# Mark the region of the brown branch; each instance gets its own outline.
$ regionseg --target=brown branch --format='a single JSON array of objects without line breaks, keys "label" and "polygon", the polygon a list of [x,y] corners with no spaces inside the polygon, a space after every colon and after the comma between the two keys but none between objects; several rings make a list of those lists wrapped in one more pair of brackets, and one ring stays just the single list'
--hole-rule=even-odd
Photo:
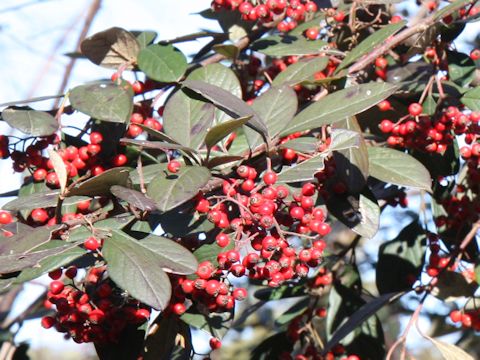
[{"label": "brown branch", "polygon": [[[348,72],[350,74],[357,72],[363,69],[370,64],[374,62],[376,58],[384,54],[398,45],[411,37],[416,34],[424,32],[430,27],[437,21],[439,20],[436,13],[433,14],[426,18],[422,21],[415,24],[407,28],[396,35],[392,39],[385,42],[381,45],[359,60],[349,67]],[[451,13],[447,13],[443,15],[446,16]]]},{"label": "brown branch", "polygon": [[[102,0],[93,0],[89,8],[84,24],[77,41],[76,48],[77,50],[80,49],[81,42],[84,40],[89,30],[94,18],[98,12],[100,8]],[[65,69],[65,72],[58,93],[62,94],[65,90],[77,59],[76,57],[72,57],[69,62]],[[54,108],[58,107],[59,101],[58,98],[55,103]]]}]

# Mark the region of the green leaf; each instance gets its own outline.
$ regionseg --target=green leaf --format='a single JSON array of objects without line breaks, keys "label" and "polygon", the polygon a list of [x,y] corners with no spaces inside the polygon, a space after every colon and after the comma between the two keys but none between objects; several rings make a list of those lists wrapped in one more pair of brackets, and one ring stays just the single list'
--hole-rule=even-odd
[{"label": "green leaf", "polygon": [[465,352],[464,350],[457,346],[453,344],[448,343],[428,337],[427,337],[434,345],[437,349],[442,355],[445,360],[474,360],[474,357]]},{"label": "green leaf", "polygon": [[398,300],[404,293],[402,292],[395,292],[393,293],[388,293],[380,296],[366,303],[362,306],[349,317],[347,321],[337,328],[324,348],[323,351],[325,353],[329,351],[336,345],[353,331],[354,331],[367,320],[377,313],[381,308]]},{"label": "green leaf", "polygon": [[390,96],[396,90],[396,86],[386,83],[368,83],[366,84],[356,85],[336,92],[325,97],[307,107],[297,115],[293,119],[286,130],[282,132],[281,137],[295,132],[309,130],[334,123],[343,120],[347,117],[355,115],[375,105]]},{"label": "green leaf", "polygon": [[170,281],[164,270],[176,273],[185,274],[195,271],[197,264],[195,258],[188,250],[168,239],[152,235],[140,241],[133,238],[119,230],[112,229],[112,237],[105,241],[102,252],[109,266],[109,275],[118,286],[127,291],[135,298],[157,310],[164,309],[169,302],[171,295],[171,286]]},{"label": "green leaf", "polygon": [[2,111],[1,114],[2,119],[12,127],[28,135],[35,136],[46,136],[54,134],[58,129],[59,124],[53,116],[45,112],[33,110],[28,107],[11,107]]},{"label": "green leaf", "polygon": [[283,36],[275,35],[259,39],[254,42],[251,48],[254,50],[269,56],[276,57],[281,57],[295,55],[307,55],[321,53],[327,44],[326,42],[318,40],[314,41],[308,40],[302,35],[297,36],[287,35]]},{"label": "green leaf", "polygon": [[222,55],[226,57],[226,58],[233,59],[233,60],[237,58],[239,54],[239,49],[238,47],[234,45],[224,44],[217,44],[213,46],[213,50],[217,53]]},{"label": "green leaf", "polygon": [[150,45],[140,51],[138,58],[138,67],[150,78],[157,81],[169,83],[179,81],[187,69],[187,61],[185,56],[181,51],[170,45],[162,45],[156,44],[154,45]]},{"label": "green leaf", "polygon": [[424,231],[416,219],[402,230],[396,238],[381,245],[379,250],[378,261],[376,268],[376,284],[380,294],[401,291],[410,289],[413,281],[419,277],[423,267],[426,247]]},{"label": "green leaf", "polygon": [[217,257],[219,253],[227,251],[235,248],[234,241],[230,241],[229,245],[226,247],[221,247],[214,242],[210,244],[203,244],[197,249],[193,253],[199,263],[206,261],[209,261],[216,266],[218,265]]},{"label": "green leaf", "polygon": [[193,90],[212,102],[222,110],[233,118],[250,116],[252,117],[249,124],[253,129],[265,135],[269,134],[267,128],[263,120],[257,115],[253,109],[242,100],[233,95],[229,92],[217,86],[208,84],[208,83],[200,81],[187,79],[183,83],[183,85]]},{"label": "green leaf", "polygon": [[73,108],[98,120],[117,123],[124,123],[128,122],[133,108],[133,100],[131,90],[115,84],[111,82],[97,82],[79,86],[70,91],[69,99]]},{"label": "green leaf", "polygon": [[[42,275],[59,268],[66,266],[77,259],[86,254],[86,250],[79,247],[74,247],[60,254],[49,256],[40,261],[37,266],[25,269],[22,271],[15,281],[17,283],[21,283],[32,280],[41,276]],[[64,246],[65,242],[57,240],[52,240],[47,243],[37,249],[37,250],[50,249]]]},{"label": "green leaf", "polygon": [[369,171],[371,176],[385,182],[400,186],[410,187],[427,190],[431,192],[431,186],[432,180],[428,171],[420,162],[413,157],[400,151],[388,148],[376,147],[368,147]]},{"label": "green leaf", "polygon": [[[215,63],[217,64],[212,64],[196,69],[188,75],[187,79],[192,80],[196,80],[205,82],[209,84],[217,86],[229,92],[233,95],[239,98],[242,98],[242,87],[235,73],[229,68],[221,64]],[[231,117],[223,111],[216,108],[215,113],[216,124],[230,119]]]},{"label": "green leaf", "polygon": [[153,200],[149,198],[142,193],[138,191],[121,186],[115,185],[110,188],[111,193],[118,198],[125,201],[134,207],[141,210],[146,211],[156,211],[156,206]]},{"label": "green leaf", "polygon": [[181,144],[192,148],[197,149],[202,145],[206,132],[210,127],[214,119],[215,107],[210,103],[195,99],[184,89],[179,89],[166,103],[163,115],[163,120],[164,132],[174,140]]},{"label": "green leaf", "polygon": [[284,169],[278,176],[277,182],[282,183],[290,183],[304,181],[308,181],[314,179],[314,174],[320,171],[325,167],[324,162],[327,154],[319,154],[294,166],[290,166],[284,167]]},{"label": "green leaf", "polygon": [[244,159],[243,157],[234,155],[228,155],[224,156],[218,156],[214,157],[208,161],[207,167],[210,169],[217,167],[221,167],[224,165],[229,164],[228,167],[230,167],[234,165],[235,164],[230,164],[232,163],[240,161]]},{"label": "green leaf", "polygon": [[247,116],[241,118],[235,119],[225,122],[219,124],[211,128],[207,133],[205,137],[205,143],[208,149],[210,149],[230,134],[239,128],[247,123],[251,118],[251,116]]},{"label": "green leaf", "polygon": [[328,57],[314,57],[316,58],[301,60],[289,66],[283,71],[278,74],[275,78],[272,83],[273,86],[278,86],[284,84],[290,85],[294,85],[313,78],[316,73],[323,70],[327,66],[328,62]]},{"label": "green leaf", "polygon": [[301,138],[296,138],[288,141],[278,146],[283,149],[287,148],[298,152],[305,153],[310,154],[308,153],[313,153],[317,151],[319,146],[319,139],[312,137],[299,137]]},{"label": "green leaf", "polygon": [[231,312],[224,312],[220,313],[214,312],[204,314],[200,313],[187,312],[180,316],[180,319],[187,324],[194,327],[198,329],[206,332],[219,339],[222,339],[226,332],[228,331],[233,320],[233,311]]},{"label": "green leaf", "polygon": [[[166,171],[167,167],[167,163],[163,163],[159,164],[154,164],[143,166],[142,169],[143,180],[145,184],[149,184],[154,177],[161,173]],[[140,176],[137,169],[134,170],[129,173],[130,180],[133,185],[140,185]]]},{"label": "green leaf", "polygon": [[174,143],[158,141],[139,140],[127,138],[121,138],[120,141],[123,144],[127,144],[141,147],[151,149],[166,150],[170,149],[179,150],[184,150],[190,152],[196,152],[195,150],[186,146],[181,145]]},{"label": "green leaf", "polygon": [[347,54],[335,71],[338,72],[363,56],[370,52],[385,41],[391,36],[393,35],[406,25],[406,21],[400,21],[400,22],[387,25],[378,30],[375,31],[354,48]]},{"label": "green leaf", "polygon": [[[59,192],[54,190],[48,190],[50,191],[40,192],[34,193],[30,195],[22,196],[22,193],[18,198],[11,201],[4,205],[3,205],[2,209],[10,211],[14,211],[29,210],[37,208],[45,208],[54,207],[57,205],[59,194]],[[90,199],[89,197],[79,196],[73,196],[64,200],[63,205],[73,205],[86,200]],[[34,190],[33,186],[30,188]]]},{"label": "green leaf", "polygon": [[0,255],[0,274],[4,274],[11,273],[19,271],[36,266],[43,260],[53,255],[59,255],[75,247],[75,244],[71,244],[53,248],[52,249],[38,250],[23,254]]},{"label": "green leaf", "polygon": [[242,19],[242,15],[236,11],[232,11],[222,8],[222,9],[213,11],[212,9],[207,9],[199,13],[204,18],[213,20],[217,20],[221,28],[229,37],[229,41],[235,42],[241,38],[247,35],[248,31],[253,27],[254,22],[248,21]]},{"label": "green leaf", "polygon": [[446,16],[447,15],[451,14],[457,10],[468,5],[468,4],[472,4],[474,2],[471,0],[457,0],[447,6],[444,7],[438,11],[434,14],[434,20],[436,21]]},{"label": "green leaf", "polygon": [[138,42],[140,46],[140,49],[143,49],[152,44],[157,36],[157,33],[154,31],[143,31],[139,32],[137,31],[133,31],[131,32],[135,35]]},{"label": "green leaf", "polygon": [[193,198],[198,192],[209,180],[211,176],[210,172],[207,168],[199,166],[185,166],[176,174],[167,174],[164,172],[157,175],[151,182],[147,190],[147,195],[154,200],[159,210],[164,212],[174,208]]},{"label": "green leaf", "polygon": [[97,196],[106,195],[110,194],[110,188],[115,185],[126,186],[128,182],[129,178],[129,173],[130,169],[125,167],[118,167],[107,170],[104,172],[81,183],[69,191],[68,196],[80,195],[91,196],[89,197]]},{"label": "green leaf", "polygon": [[300,283],[295,285],[289,284],[282,285],[276,288],[266,287],[260,289],[254,292],[254,297],[260,300],[266,301],[277,300],[294,297],[305,296],[306,294],[306,289],[304,284]]},{"label": "green leaf", "polygon": [[478,86],[471,90],[470,90],[463,95],[460,100],[466,107],[473,111],[480,111],[480,86]]},{"label": "green leaf", "polygon": [[117,69],[121,66],[127,66],[126,69],[133,69],[133,64],[137,61],[137,56],[140,50],[140,45],[136,37],[131,33],[119,27],[114,27],[95,34],[87,38],[81,43],[80,47],[82,54],[95,64],[108,68]]},{"label": "green leaf", "polygon": [[150,330],[145,343],[145,351],[143,359],[145,360],[172,359],[173,355],[178,343],[183,344],[185,347],[181,349],[190,355],[191,345],[191,340],[190,327],[182,321],[179,321],[178,317],[172,314],[165,314],[163,313],[158,316],[150,327],[151,331]]},{"label": "green leaf", "polygon": [[[347,147],[344,149],[334,152],[334,157],[336,165],[336,176],[346,185],[350,192],[355,193],[361,192],[365,186],[369,171],[368,153],[366,143],[361,134],[362,130],[355,116],[353,116],[339,122],[334,125],[345,130],[355,132],[352,136],[357,138],[358,143],[358,147]],[[337,147],[343,147],[340,143]]]},{"label": "green leaf", "polygon": [[374,237],[378,231],[380,218],[380,208],[372,192],[366,187],[361,194],[354,195],[348,194],[333,196],[328,199],[327,204],[329,211],[339,220],[353,231],[362,236],[368,239],[370,239]]},{"label": "green leaf", "polygon": [[464,87],[471,83],[474,77],[476,68],[475,64],[471,58],[467,55],[459,52],[453,51],[447,51],[448,71],[449,79],[454,82]]},{"label": "green leaf", "polygon": [[295,318],[301,315],[307,310],[311,300],[309,297],[305,297],[296,303],[285,312],[276,319],[275,323],[277,326],[281,326],[286,324],[290,322]]},{"label": "green leaf", "polygon": [[[254,100],[252,107],[265,124],[271,137],[275,136],[288,125],[297,111],[298,101],[295,91],[287,86],[282,86],[278,87],[272,87]],[[245,129],[245,133],[249,144],[252,149],[254,149],[264,141],[258,132],[255,132],[250,129]]]},{"label": "green leaf", "polygon": [[364,142],[360,133],[357,131],[350,130],[338,128],[331,129],[331,142],[328,148],[329,151],[337,151],[344,150],[352,148],[360,148],[362,142]]},{"label": "green leaf", "polygon": [[215,226],[208,220],[206,216],[199,216],[198,214],[192,213],[190,208],[186,205],[187,209],[179,212],[177,208],[160,215],[158,220],[164,232],[174,237],[183,237],[187,235],[191,236],[199,233],[211,231]]},{"label": "green leaf", "polygon": [[0,239],[0,254],[2,255],[21,254],[30,252],[49,242],[53,232],[59,229],[59,225],[53,227],[41,226],[43,227],[32,228],[27,231],[18,232],[13,236]]},{"label": "green leaf", "polygon": [[432,115],[434,114],[436,110],[437,104],[432,95],[428,95],[422,105],[423,109],[423,113],[427,115]]}]

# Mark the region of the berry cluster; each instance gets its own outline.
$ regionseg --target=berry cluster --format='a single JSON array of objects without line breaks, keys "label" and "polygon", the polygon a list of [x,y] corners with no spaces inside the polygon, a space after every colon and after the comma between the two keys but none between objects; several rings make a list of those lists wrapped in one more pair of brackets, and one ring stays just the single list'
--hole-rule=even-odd
[{"label": "berry cluster", "polygon": [[55,315],[43,317],[41,322],[43,327],[47,329],[53,327],[58,331],[65,334],[66,338],[71,338],[78,343],[94,342],[98,344],[109,342],[117,342],[119,336],[125,327],[131,324],[137,326],[147,321],[150,316],[150,310],[135,300],[125,296],[105,277],[106,267],[93,267],[81,282],[76,282],[77,269],[73,267],[66,269],[64,276],[70,280],[66,283],[60,280],[63,272],[60,268],[48,274],[53,280],[50,284],[45,305],[46,309],[55,309]]}]

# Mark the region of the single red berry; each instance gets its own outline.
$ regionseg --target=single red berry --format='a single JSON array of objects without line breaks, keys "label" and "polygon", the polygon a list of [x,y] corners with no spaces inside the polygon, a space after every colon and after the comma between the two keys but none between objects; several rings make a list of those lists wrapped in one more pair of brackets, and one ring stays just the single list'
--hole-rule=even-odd
[{"label": "single red berry", "polygon": [[50,329],[52,327],[56,324],[56,319],[50,316],[46,316],[41,319],[41,326],[46,329]]},{"label": "single red berry", "polygon": [[35,171],[33,174],[33,179],[38,182],[43,181],[45,180],[48,173],[46,169],[40,168],[36,170]]},{"label": "single red berry", "polygon": [[97,132],[91,132],[90,137],[90,143],[95,145],[99,144],[103,141],[103,137],[101,133]]},{"label": "single red berry", "polygon": [[173,306],[173,311],[176,315],[180,315],[184,314],[186,310],[186,305],[185,307],[184,303],[175,303]]},{"label": "single red berry", "polygon": [[223,248],[224,247],[228,246],[230,242],[230,239],[228,235],[224,233],[219,233],[216,237],[216,241],[217,245]]},{"label": "single red berry", "polygon": [[136,81],[132,84],[132,88],[135,94],[139,94],[143,92],[144,90],[144,84],[140,81]]},{"label": "single red berry", "polygon": [[177,173],[178,171],[181,167],[181,163],[178,161],[176,160],[172,160],[168,163],[167,167],[168,171],[172,173]]},{"label": "single red berry", "polygon": [[139,126],[133,123],[134,124],[130,124],[129,129],[128,127],[127,135],[132,138],[135,138],[139,136],[143,131],[143,129]]},{"label": "single red berry", "polygon": [[128,160],[127,157],[123,154],[119,154],[114,157],[112,162],[114,166],[118,167],[122,166],[126,164]]},{"label": "single red berry", "polygon": [[0,211],[0,224],[4,224],[5,225],[13,222],[13,218],[11,214],[9,212],[5,211]]},{"label": "single red berry", "polygon": [[220,348],[222,344],[220,340],[217,338],[211,338],[209,342],[209,344],[212,350],[215,350]]},{"label": "single red berry", "polygon": [[235,300],[240,301],[246,299],[247,295],[247,290],[244,288],[238,288],[234,290],[232,294]]},{"label": "single red berry", "polygon": [[47,211],[41,208],[37,208],[32,211],[31,216],[32,218],[36,223],[43,224],[47,221],[49,217]]},{"label": "single red berry", "polygon": [[268,185],[272,185],[276,183],[278,177],[276,173],[272,171],[268,171],[264,174],[263,179],[264,183]]},{"label": "single red berry", "polygon": [[290,216],[295,219],[302,219],[302,218],[305,214],[304,210],[302,207],[296,206],[290,209]]},{"label": "single red berry", "polygon": [[52,280],[56,280],[60,279],[63,273],[62,269],[57,269],[48,273],[48,275]]},{"label": "single red berry", "polygon": [[78,270],[76,266],[72,266],[68,268],[65,273],[66,277],[70,278],[71,279],[75,278],[77,274]]},{"label": "single red berry", "polygon": [[318,28],[317,27],[313,27],[311,28],[310,28],[305,31],[305,35],[307,39],[311,40],[315,40],[318,38],[319,32]]},{"label": "single red berry", "polygon": [[380,111],[387,111],[392,109],[391,104],[388,100],[383,100],[377,105]]},{"label": "single red berry", "polygon": [[94,237],[93,236],[88,238],[84,241],[84,246],[87,250],[94,251],[95,251],[99,248],[100,244],[98,240]]},{"label": "single red berry", "polygon": [[470,58],[475,61],[480,59],[480,49],[473,49],[470,54]]},{"label": "single red berry", "polygon": [[385,69],[388,65],[388,60],[386,58],[382,57],[377,57],[375,61],[375,66],[381,69]]},{"label": "single red berry", "polygon": [[450,314],[449,316],[452,322],[457,323],[461,321],[462,317],[462,312],[458,310],[453,310]]},{"label": "single red berry", "polygon": [[55,295],[57,295],[61,293],[64,289],[64,284],[63,282],[58,280],[55,280],[50,283],[50,292]]},{"label": "single red berry", "polygon": [[423,110],[422,105],[421,105],[418,103],[413,103],[409,105],[408,110],[411,116],[417,116],[421,114]]}]

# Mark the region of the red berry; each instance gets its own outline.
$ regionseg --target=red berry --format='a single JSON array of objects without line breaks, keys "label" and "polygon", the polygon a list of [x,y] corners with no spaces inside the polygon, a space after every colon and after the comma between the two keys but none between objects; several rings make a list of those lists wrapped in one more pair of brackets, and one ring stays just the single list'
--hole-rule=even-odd
[{"label": "red berry", "polygon": [[383,119],[379,126],[380,130],[384,133],[389,133],[393,130],[394,126],[394,124],[391,120],[385,119]]},{"label": "red berry", "polygon": [[115,156],[112,162],[114,166],[118,167],[122,166],[126,164],[128,160],[126,156],[123,154],[119,154]]},{"label": "red berry", "polygon": [[177,173],[178,171],[181,167],[181,163],[178,161],[176,160],[172,160],[168,163],[167,167],[168,171],[172,173]]},{"label": "red berry", "polygon": [[41,208],[37,208],[39,209],[34,209],[31,214],[32,219],[37,223],[42,224],[43,224],[47,221],[49,217],[47,212],[43,209]]},{"label": "red berry", "polygon": [[390,102],[387,100],[383,100],[377,105],[380,111],[387,111],[392,109]]},{"label": "red berry", "polygon": [[234,290],[232,294],[235,300],[240,301],[246,299],[247,295],[247,290],[243,288],[238,288]]},{"label": "red berry", "polygon": [[462,312],[458,310],[453,310],[449,315],[452,322],[457,323],[461,321],[462,317]]},{"label": "red berry", "polygon": [[93,236],[88,238],[84,241],[84,246],[87,250],[94,251],[95,251],[99,248],[100,244],[98,240],[94,237]]},{"label": "red berry", "polygon": [[470,58],[475,61],[480,59],[480,49],[473,49],[470,54]]},{"label": "red berry", "polygon": [[263,179],[264,183],[268,185],[272,185],[276,183],[278,177],[276,173],[272,171],[268,171],[264,174]]},{"label": "red berry", "polygon": [[103,137],[101,133],[97,132],[91,132],[90,137],[90,143],[95,145],[99,144],[103,141]]},{"label": "red berry", "polygon": [[216,241],[217,245],[223,248],[224,247],[228,246],[230,242],[230,239],[228,235],[224,233],[221,233],[216,236]]},{"label": "red berry", "polygon": [[209,344],[212,350],[215,350],[220,348],[222,344],[221,345],[221,341],[217,338],[211,338],[209,342]]},{"label": "red berry", "polygon": [[56,324],[56,319],[50,316],[46,316],[41,319],[41,326],[46,329],[48,329],[52,327]]},{"label": "red berry", "polygon": [[33,174],[33,179],[38,182],[43,181],[45,180],[48,173],[46,169],[40,168],[36,170],[35,171]]},{"label": "red berry", "polygon": [[5,224],[3,225],[13,222],[13,218],[11,214],[9,212],[5,211],[0,211],[0,224]]},{"label": "red berry", "polygon": [[182,303],[175,303],[172,308],[174,313],[177,315],[182,315],[186,310],[186,306]]},{"label": "red berry", "polygon": [[63,290],[64,288],[64,284],[63,282],[58,280],[55,280],[50,283],[50,292],[55,295],[56,295],[60,294]]},{"label": "red berry", "polygon": [[377,57],[375,61],[375,66],[381,69],[385,69],[388,65],[388,60],[386,58],[382,57]]},{"label": "red berry", "polygon": [[310,28],[305,31],[305,36],[310,40],[316,40],[318,38],[319,32],[318,28],[314,27]]},{"label": "red berry", "polygon": [[298,206],[291,208],[290,212],[290,216],[295,219],[302,219],[302,218],[305,214],[304,209],[301,207]]},{"label": "red berry", "polygon": [[418,103],[413,103],[409,105],[408,110],[411,116],[417,116],[421,114],[423,110],[422,106]]},{"label": "red berry", "polygon": [[58,280],[62,276],[63,272],[61,269],[57,269],[48,273],[48,276],[53,280]]}]

